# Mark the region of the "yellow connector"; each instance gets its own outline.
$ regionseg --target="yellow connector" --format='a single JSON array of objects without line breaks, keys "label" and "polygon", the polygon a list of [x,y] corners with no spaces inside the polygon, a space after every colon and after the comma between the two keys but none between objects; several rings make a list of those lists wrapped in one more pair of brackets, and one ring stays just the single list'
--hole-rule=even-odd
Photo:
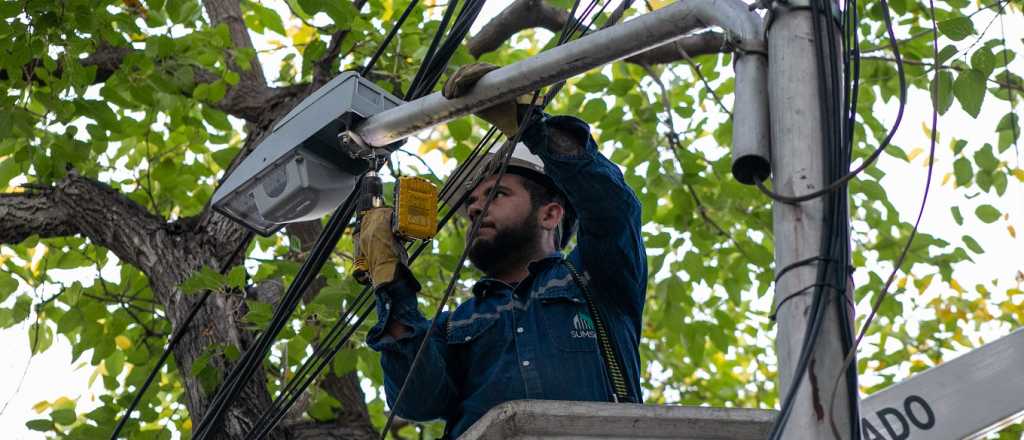
[{"label": "yellow connector", "polygon": [[428,240],[434,237],[437,231],[437,218],[438,188],[428,180],[418,177],[403,177],[398,178],[395,188],[395,195],[394,199],[395,211],[394,234],[399,237],[408,240]]}]

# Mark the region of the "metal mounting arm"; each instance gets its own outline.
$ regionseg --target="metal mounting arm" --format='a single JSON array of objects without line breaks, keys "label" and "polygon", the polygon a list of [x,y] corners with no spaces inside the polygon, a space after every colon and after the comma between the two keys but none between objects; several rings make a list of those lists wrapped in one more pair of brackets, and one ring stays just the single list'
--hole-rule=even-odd
[{"label": "metal mounting arm", "polygon": [[460,98],[449,100],[435,93],[376,114],[354,127],[353,134],[366,144],[373,146],[385,146],[420,131],[569,78],[592,69],[676,40],[697,29],[718,26],[725,30],[733,47],[737,50],[735,107],[733,111],[734,173],[739,181],[750,184],[755,179],[768,177],[769,132],[766,88],[767,66],[762,19],[739,0],[688,0],[681,1],[546,51],[530,58],[501,68],[489,73],[481,79],[470,93]]}]

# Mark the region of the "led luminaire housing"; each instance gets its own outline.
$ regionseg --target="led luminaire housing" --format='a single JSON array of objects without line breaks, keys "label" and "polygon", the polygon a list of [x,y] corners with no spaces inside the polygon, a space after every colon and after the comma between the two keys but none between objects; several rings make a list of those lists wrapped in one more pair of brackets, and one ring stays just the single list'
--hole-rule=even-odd
[{"label": "led luminaire housing", "polygon": [[335,209],[351,194],[361,174],[368,170],[368,162],[352,152],[365,148],[340,142],[339,135],[349,130],[353,124],[381,111],[398,106],[403,102],[354,72],[346,72],[337,76],[301,102],[275,125],[272,131],[227,177],[214,193],[212,200],[214,209],[264,236],[272,234],[288,223],[317,219]]}]

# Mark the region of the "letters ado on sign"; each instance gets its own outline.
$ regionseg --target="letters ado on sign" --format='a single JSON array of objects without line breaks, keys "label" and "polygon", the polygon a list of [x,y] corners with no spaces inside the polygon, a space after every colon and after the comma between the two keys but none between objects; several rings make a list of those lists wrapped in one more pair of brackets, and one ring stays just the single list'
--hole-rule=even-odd
[{"label": "letters ado on sign", "polygon": [[[903,400],[903,408],[885,407],[877,411],[872,415],[866,415],[862,420],[863,435],[866,440],[904,440],[909,439],[911,433],[914,428],[924,431],[930,429],[935,426],[935,415],[930,405],[921,397],[917,395],[909,395]],[[882,431],[877,427],[881,425]]]}]

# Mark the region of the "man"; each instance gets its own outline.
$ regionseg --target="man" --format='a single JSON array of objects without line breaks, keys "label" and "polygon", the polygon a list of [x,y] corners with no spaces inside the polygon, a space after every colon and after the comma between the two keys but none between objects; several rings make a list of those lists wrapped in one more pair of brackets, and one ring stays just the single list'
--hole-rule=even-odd
[{"label": "man", "polygon": [[[447,436],[455,439],[496,404],[515,399],[539,399],[609,401],[625,387],[624,400],[640,403],[638,348],[647,279],[646,258],[640,231],[640,204],[616,166],[598,152],[587,124],[575,117],[544,117],[529,126],[521,137],[529,152],[519,147],[500,182],[491,174],[470,191],[467,201],[469,219],[481,221],[478,235],[467,245],[470,261],[486,275],[473,286],[473,297],[439,318],[415,371],[409,370],[430,323],[418,310],[416,294],[421,287],[402,262],[390,231],[390,209],[382,208],[365,213],[360,240],[377,293],[379,323],[367,335],[369,346],[381,352],[388,403],[398,415],[411,420],[445,419]],[[461,96],[493,66],[475,64],[459,69],[445,85],[445,97]],[[518,129],[516,103],[503,103],[479,113],[511,138]],[[619,388],[614,388],[606,367],[608,361],[599,346],[595,322],[606,329],[614,364],[620,366]],[[577,246],[565,257],[560,252],[571,236],[574,216],[578,218]],[[408,390],[396,408],[394,400],[408,374]],[[497,193],[487,211],[483,212],[487,193],[497,183]]]}]

